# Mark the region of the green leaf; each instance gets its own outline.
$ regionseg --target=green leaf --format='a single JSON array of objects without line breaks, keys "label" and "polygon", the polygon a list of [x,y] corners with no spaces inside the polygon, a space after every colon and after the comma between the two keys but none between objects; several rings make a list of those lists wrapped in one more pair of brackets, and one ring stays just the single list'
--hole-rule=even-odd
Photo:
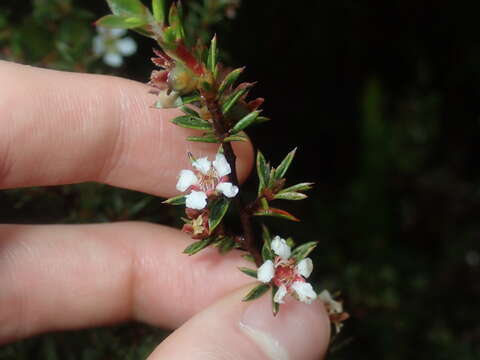
[{"label": "green leaf", "polygon": [[230,134],[235,134],[243,130],[255,122],[256,118],[257,118],[261,111],[253,111],[245,116],[237,122],[230,132],[232,133]]},{"label": "green leaf", "polygon": [[210,207],[209,224],[209,228],[211,232],[213,232],[215,228],[219,225],[227,211],[229,207],[230,201],[223,197],[221,197],[213,203]]},{"label": "green leaf", "polygon": [[229,136],[224,139],[224,142],[237,141],[248,142],[248,137],[240,134],[241,135],[235,135]]},{"label": "green leaf", "polygon": [[284,189],[280,191],[280,193],[289,192],[294,192],[310,190],[312,187],[314,183],[310,182],[306,182],[304,183],[300,183]]},{"label": "green leaf", "polygon": [[276,169],[275,174],[275,179],[279,179],[283,178],[289,167],[295,155],[297,148],[296,148],[289,153],[288,153],[281,163]]},{"label": "green leaf", "polygon": [[143,26],[147,23],[145,19],[129,16],[112,15],[108,15],[101,18],[95,23],[97,26],[101,26],[109,28],[114,28],[131,29]]},{"label": "green leaf", "polygon": [[186,248],[184,249],[183,253],[190,255],[190,256],[195,254],[207,247],[210,244],[211,238],[207,238],[199,241],[197,241],[191,244]]},{"label": "green leaf", "polygon": [[252,269],[244,267],[239,267],[238,269],[245,274],[254,278],[257,279],[257,270]]},{"label": "green leaf", "polygon": [[270,118],[264,116],[261,116],[257,117],[257,118],[254,123],[256,124],[260,124],[271,120]]},{"label": "green leaf", "polygon": [[246,294],[242,300],[243,301],[249,301],[254,300],[260,297],[266,293],[270,288],[270,284],[263,284],[263,283],[256,286],[250,291]]},{"label": "green leaf", "polygon": [[255,263],[255,261],[254,257],[250,254],[245,254],[241,256],[241,257],[250,262]]},{"label": "green leaf", "polygon": [[139,15],[144,17],[146,10],[145,6],[141,2],[140,0],[106,0],[111,10],[114,15]]},{"label": "green leaf", "polygon": [[307,257],[315,248],[318,244],[317,242],[313,241],[312,242],[308,242],[304,244],[297,246],[292,252],[291,257],[296,259],[297,262]]},{"label": "green leaf", "polygon": [[163,25],[165,21],[165,0],[152,0],[152,7],[154,19],[159,23]]},{"label": "green leaf", "polygon": [[220,142],[214,134],[207,134],[203,136],[189,136],[185,139],[188,141],[196,142],[213,143],[218,143]]},{"label": "green leaf", "polygon": [[186,114],[197,118],[201,118],[197,111],[196,112],[193,108],[183,105],[179,107],[181,108],[180,109]]},{"label": "green leaf", "polygon": [[185,35],[183,27],[181,21],[178,9],[176,3],[173,3],[170,8],[169,15],[169,23],[170,27],[175,34],[176,39],[184,39]]},{"label": "green leaf", "polygon": [[208,53],[207,64],[208,69],[214,74],[214,78],[216,76],[217,62],[217,51],[218,53],[217,46],[217,39],[215,34],[213,38],[212,37],[210,48]]},{"label": "green leaf", "polygon": [[227,237],[222,237],[218,242],[213,245],[218,248],[220,254],[225,254],[230,251],[235,247],[235,242],[232,237],[226,236]]},{"label": "green leaf", "polygon": [[272,312],[275,317],[278,314],[280,306],[280,304],[274,301],[274,297],[277,291],[278,291],[278,287],[274,285],[272,285],[271,300],[272,298]]},{"label": "green leaf", "polygon": [[185,196],[186,195],[180,195],[168,199],[162,202],[162,203],[166,204],[175,205],[184,205],[186,201]]},{"label": "green leaf", "polygon": [[244,67],[240,68],[238,68],[232,71],[226,76],[222,82],[219,87],[219,94],[221,94],[228,88],[233,85],[238,78],[240,74],[244,71]]},{"label": "green leaf", "polygon": [[200,130],[211,130],[213,126],[209,122],[199,118],[193,116],[185,115],[186,116],[181,116],[177,117],[170,121],[175,124],[182,127]]},{"label": "green leaf", "polygon": [[257,174],[259,178],[259,185],[258,194],[260,195],[265,187],[268,185],[270,177],[270,169],[263,155],[259,150],[257,153],[256,165],[257,169]]},{"label": "green leaf", "polygon": [[279,209],[275,208],[270,208],[267,210],[261,210],[254,213],[253,215],[258,216],[265,216],[276,217],[286,219],[293,221],[299,222],[300,220],[291,214],[284,210]]},{"label": "green leaf", "polygon": [[236,90],[223,102],[222,107],[222,112],[224,115],[228,113],[231,109],[238,101],[249,89],[248,87],[244,87]]},{"label": "green leaf", "polygon": [[270,233],[268,229],[265,225],[262,225],[262,232],[263,244],[261,253],[264,261],[269,260],[273,260],[275,256],[271,248],[271,237]]},{"label": "green leaf", "polygon": [[199,102],[201,100],[199,96],[195,94],[195,95],[182,96],[182,102],[183,104],[187,104],[195,102]]},{"label": "green leaf", "polygon": [[274,199],[293,200],[302,200],[308,197],[308,196],[302,193],[296,192],[280,192],[274,196]]}]

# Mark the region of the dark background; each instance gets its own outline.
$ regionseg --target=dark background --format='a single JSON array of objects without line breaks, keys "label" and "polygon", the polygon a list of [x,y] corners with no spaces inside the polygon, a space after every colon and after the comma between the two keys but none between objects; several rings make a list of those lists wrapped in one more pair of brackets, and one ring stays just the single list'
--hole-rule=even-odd
[{"label": "dark background", "polygon": [[[315,282],[319,289],[341,290],[345,305],[351,316],[333,347],[332,359],[480,359],[479,295],[480,255],[480,175],[478,163],[479,137],[480,44],[478,23],[479,5],[468,1],[304,1],[244,0],[235,18],[214,26],[227,63],[232,66],[248,66],[243,79],[259,81],[253,94],[267,98],[263,112],[273,120],[249,132],[253,141],[275,165],[295,145],[300,149],[289,173],[289,183],[313,180],[316,184],[309,200],[289,205],[289,209],[303,220],[300,224],[270,222],[275,232],[293,236],[299,242],[317,240]],[[145,195],[94,184],[67,187],[17,190],[0,193],[0,222],[93,222],[126,219],[141,219],[178,225],[174,211],[165,209],[158,200]],[[0,358],[21,358],[22,351],[29,358],[60,358],[71,349],[82,349],[85,359],[123,357],[126,353],[142,358],[163,334],[153,329],[134,324],[121,327],[38,337],[0,350]],[[0,39],[3,48],[13,48],[15,35],[28,25],[32,10],[31,2],[3,1],[0,7],[8,21],[4,28],[19,29]],[[134,35],[139,42],[139,50],[117,74],[145,82],[152,68],[148,60],[152,42]],[[89,10],[96,18],[108,12],[106,5],[98,1],[73,1],[73,5]],[[22,42],[24,52],[14,60],[45,66],[44,60]],[[99,63],[86,65],[87,71],[112,72]],[[134,214],[125,210],[143,201],[144,205]],[[247,185],[253,192],[257,183],[252,178]]]}]

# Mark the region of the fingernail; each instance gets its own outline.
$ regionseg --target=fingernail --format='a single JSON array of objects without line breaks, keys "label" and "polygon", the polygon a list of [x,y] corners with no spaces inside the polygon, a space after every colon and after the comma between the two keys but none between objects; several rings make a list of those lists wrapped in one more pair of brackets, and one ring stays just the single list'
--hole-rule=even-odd
[{"label": "fingernail", "polygon": [[288,360],[317,359],[325,353],[328,343],[330,329],[327,315],[323,307],[318,301],[311,304],[305,304],[290,298],[280,306],[280,311],[277,316],[273,316],[271,302],[271,297],[267,294],[260,299],[253,301],[244,312],[239,325],[242,332],[246,334],[264,353],[269,359],[282,360]]}]

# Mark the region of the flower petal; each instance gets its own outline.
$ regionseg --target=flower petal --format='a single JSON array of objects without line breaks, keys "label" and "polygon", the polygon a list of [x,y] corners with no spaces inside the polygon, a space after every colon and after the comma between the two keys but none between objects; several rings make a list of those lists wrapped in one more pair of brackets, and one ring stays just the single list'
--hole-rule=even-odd
[{"label": "flower petal", "polygon": [[290,257],[291,253],[291,249],[290,248],[284,239],[279,237],[280,236],[275,236],[271,243],[271,247],[275,254],[279,256],[283,259],[286,260]]},{"label": "flower petal", "polygon": [[216,158],[213,162],[213,165],[217,173],[218,177],[222,177],[231,173],[231,168],[228,162],[223,154],[218,154],[217,153]]},{"label": "flower petal", "polygon": [[284,300],[283,300],[287,293],[287,288],[283,285],[281,285],[278,289],[274,296],[274,302],[281,304],[285,303],[284,302]]},{"label": "flower petal", "polygon": [[119,38],[123,36],[127,33],[127,31],[126,29],[116,28],[112,28],[114,29],[109,29],[110,35],[115,38]]},{"label": "flower petal", "polygon": [[176,189],[182,192],[186,191],[190,186],[198,183],[198,180],[195,174],[190,170],[181,170],[180,175],[178,181],[176,185]]},{"label": "flower petal", "polygon": [[257,273],[257,279],[262,282],[264,283],[268,283],[269,282],[273,279],[275,271],[274,265],[272,261],[271,260],[267,260],[258,268]]},{"label": "flower petal", "polygon": [[207,204],[207,195],[203,192],[196,191],[192,191],[189,195],[186,196],[186,207],[188,208],[200,210],[205,208]]},{"label": "flower petal", "polygon": [[301,281],[296,281],[292,284],[292,288],[298,296],[299,300],[305,303],[310,304],[316,299],[317,295],[313,289],[310,283],[305,282]]},{"label": "flower petal", "polygon": [[96,35],[93,39],[92,44],[92,50],[94,54],[94,55],[99,56],[103,54],[105,52],[106,48],[105,39],[104,37],[100,35]]},{"label": "flower petal", "polygon": [[193,162],[193,167],[200,171],[202,174],[206,175],[210,169],[211,167],[211,163],[206,156]]},{"label": "flower petal", "polygon": [[220,183],[216,186],[216,190],[224,194],[226,197],[231,198],[235,197],[238,193],[239,192],[239,188],[231,183],[229,182],[222,182],[224,183]]},{"label": "flower petal", "polygon": [[337,301],[335,301],[328,290],[323,290],[318,296],[319,298],[325,305],[329,314],[341,314],[343,311],[343,306],[341,302]]},{"label": "flower petal", "polygon": [[307,278],[309,277],[313,270],[313,261],[309,258],[304,258],[296,265],[296,269],[297,273],[298,273],[304,277]]},{"label": "flower petal", "polygon": [[123,59],[121,55],[117,53],[111,52],[109,52],[105,54],[103,58],[104,63],[112,67],[118,68],[119,67],[123,64]]},{"label": "flower petal", "polygon": [[125,38],[117,40],[115,44],[117,49],[122,55],[127,56],[133,55],[136,51],[137,49],[137,45],[135,41],[130,37],[125,37]]}]

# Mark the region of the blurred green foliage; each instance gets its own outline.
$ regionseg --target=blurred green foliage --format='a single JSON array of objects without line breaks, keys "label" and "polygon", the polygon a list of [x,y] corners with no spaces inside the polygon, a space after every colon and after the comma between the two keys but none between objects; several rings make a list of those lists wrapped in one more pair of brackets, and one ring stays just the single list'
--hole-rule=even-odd
[{"label": "blurred green foliage", "polygon": [[[259,81],[258,95],[267,97],[265,113],[274,121],[249,135],[273,163],[297,144],[300,150],[290,172],[289,182],[316,181],[310,200],[290,205],[289,211],[302,218],[302,224],[286,224],[271,220],[272,232],[294,237],[297,242],[320,240],[315,256],[315,281],[319,289],[341,290],[351,317],[332,349],[331,359],[371,358],[392,360],[409,359],[480,359],[480,310],[477,304],[480,294],[480,170],[478,166],[480,113],[477,100],[480,95],[480,44],[477,21],[479,6],[473,3],[388,2],[343,0],[314,2],[294,11],[291,1],[244,2],[232,23],[219,23],[226,11],[234,11],[221,1],[186,1],[188,32],[200,26],[204,40],[218,30],[220,46],[228,52],[229,66],[247,65],[246,78]],[[148,61],[152,43],[137,36],[140,51],[119,70],[112,71],[91,55],[91,40],[95,33],[91,22],[108,11],[99,1],[36,0],[20,3],[8,0],[0,4],[0,55],[5,59],[66,70],[113,73],[145,82],[152,67]],[[161,206],[159,198],[94,183],[56,187],[1,191],[1,222],[30,223],[78,223],[123,220],[146,220],[179,227],[177,209]],[[0,349],[0,359],[66,359],[143,358],[166,333],[137,324],[103,329],[39,336]],[[255,194],[257,184],[251,179],[243,190]]]}]

